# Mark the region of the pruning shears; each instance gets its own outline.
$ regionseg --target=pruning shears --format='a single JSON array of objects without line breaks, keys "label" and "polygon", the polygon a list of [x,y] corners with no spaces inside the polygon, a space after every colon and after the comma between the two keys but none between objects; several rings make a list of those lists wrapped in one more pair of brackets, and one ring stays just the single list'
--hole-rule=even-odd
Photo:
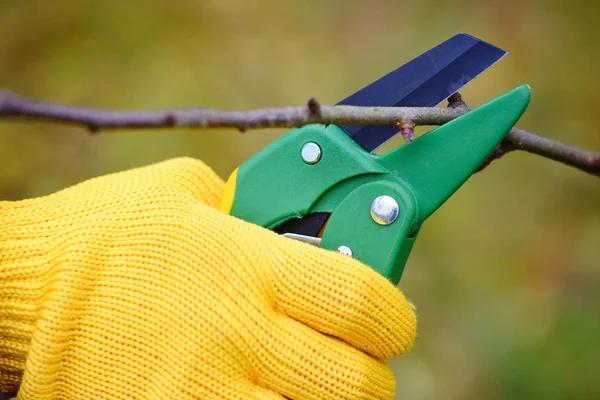
[{"label": "pruning shears", "polygon": [[[395,284],[399,282],[409,255],[424,221],[461,187],[509,132],[527,108],[530,98],[529,86],[523,85],[381,156],[371,153],[398,133],[398,126],[344,126],[313,124],[291,130],[238,167],[229,177],[220,209],[231,215],[277,232],[286,236],[349,255],[370,266]],[[341,101],[338,105],[375,106],[410,106],[433,107],[438,105],[504,57],[507,52],[467,34],[458,34]]]}]

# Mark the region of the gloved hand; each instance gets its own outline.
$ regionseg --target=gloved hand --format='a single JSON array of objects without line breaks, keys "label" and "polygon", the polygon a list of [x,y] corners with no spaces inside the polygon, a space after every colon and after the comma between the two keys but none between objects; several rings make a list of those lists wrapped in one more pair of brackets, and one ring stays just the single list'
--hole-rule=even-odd
[{"label": "gloved hand", "polygon": [[179,159],[98,178],[42,198],[0,204],[0,384],[4,393],[16,390],[21,382],[20,399],[283,399],[390,399],[394,393],[394,377],[383,361],[408,351],[414,340],[416,320],[410,305],[396,288],[370,268],[346,256],[295,241],[224,214],[216,209],[225,184],[210,170],[195,159]]}]

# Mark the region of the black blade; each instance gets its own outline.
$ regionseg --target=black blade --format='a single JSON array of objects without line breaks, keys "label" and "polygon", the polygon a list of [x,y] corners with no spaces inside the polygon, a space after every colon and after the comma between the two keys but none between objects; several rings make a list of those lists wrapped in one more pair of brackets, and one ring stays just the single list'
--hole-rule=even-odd
[{"label": "black blade", "polygon": [[316,212],[318,213],[309,214],[301,218],[289,220],[273,230],[279,234],[292,233],[316,237],[329,217],[331,213],[323,212]]},{"label": "black blade", "polygon": [[[492,45],[467,34],[458,34],[449,39],[338,103],[340,105],[399,107],[433,107],[438,105],[505,56],[507,52]],[[371,153],[398,133],[397,126],[340,126],[342,130],[363,148]]]}]

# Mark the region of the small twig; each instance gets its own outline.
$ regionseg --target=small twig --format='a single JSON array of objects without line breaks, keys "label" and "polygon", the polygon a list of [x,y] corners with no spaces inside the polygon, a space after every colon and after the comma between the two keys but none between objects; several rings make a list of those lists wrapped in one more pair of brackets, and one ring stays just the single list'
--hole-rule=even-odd
[{"label": "small twig", "polygon": [[321,112],[321,106],[319,102],[313,97],[310,97],[307,103],[307,107],[310,115],[314,117],[316,117],[320,116]]},{"label": "small twig", "polygon": [[[448,108],[430,107],[368,107],[346,106],[323,106],[315,98],[310,98],[305,106],[264,109],[249,111],[225,111],[202,108],[197,108],[151,111],[112,111],[55,104],[28,99],[9,92],[0,90],[0,117],[12,117],[47,121],[82,126],[93,132],[104,130],[124,129],[189,127],[200,128],[236,128],[242,132],[248,129],[279,127],[298,127],[314,123],[344,125],[397,125],[407,141],[411,141],[414,134],[414,127],[418,125],[442,125],[468,112],[469,108],[458,92],[449,98]],[[480,169],[485,168],[492,161],[513,150],[522,150],[564,163],[594,175],[600,176],[600,154],[589,152],[529,133],[514,127],[506,138],[482,165]]]},{"label": "small twig", "polygon": [[415,123],[411,120],[404,120],[400,121],[396,121],[395,124],[396,126],[399,130],[405,141],[408,143],[412,142],[414,139],[414,133]]},{"label": "small twig", "polygon": [[468,110],[470,109],[466,104],[462,98],[462,95],[458,92],[456,92],[448,98],[448,106],[449,108],[458,109]]}]

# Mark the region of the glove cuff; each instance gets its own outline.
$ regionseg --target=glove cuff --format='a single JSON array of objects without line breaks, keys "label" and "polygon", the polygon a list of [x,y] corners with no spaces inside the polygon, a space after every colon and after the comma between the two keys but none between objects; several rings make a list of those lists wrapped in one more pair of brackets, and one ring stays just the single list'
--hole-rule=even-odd
[{"label": "glove cuff", "polygon": [[0,202],[0,351],[0,387],[4,393],[16,392],[20,384],[34,328],[37,318],[39,300],[43,293],[43,284],[52,255],[49,247],[52,240],[54,230],[50,227],[57,222],[47,211],[39,211],[51,205],[40,199],[15,202]]}]

